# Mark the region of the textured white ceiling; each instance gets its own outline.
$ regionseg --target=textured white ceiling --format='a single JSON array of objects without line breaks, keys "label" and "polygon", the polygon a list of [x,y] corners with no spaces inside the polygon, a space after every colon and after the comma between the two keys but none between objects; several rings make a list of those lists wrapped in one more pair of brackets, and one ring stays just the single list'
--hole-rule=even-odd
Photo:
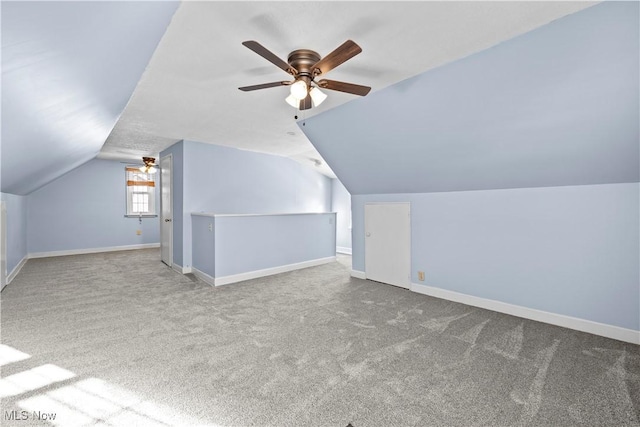
[{"label": "textured white ceiling", "polygon": [[[308,47],[324,56],[347,39],[355,40],[363,49],[362,53],[327,74],[327,78],[371,86],[373,92],[433,68],[479,51],[594,4],[590,2],[194,2],[188,1],[181,4],[127,106],[101,151],[101,157],[128,158],[157,153],[177,140],[185,139],[286,156],[312,167],[321,157],[298,127],[294,118],[296,111],[284,102],[289,89],[281,87],[246,93],[236,89],[242,86],[289,79],[289,75],[240,44],[246,40],[256,40],[285,60],[290,51]],[[327,110],[359,97],[327,90],[329,97],[321,106],[301,114],[299,120]],[[332,172],[324,162],[317,169],[331,177]]]}]

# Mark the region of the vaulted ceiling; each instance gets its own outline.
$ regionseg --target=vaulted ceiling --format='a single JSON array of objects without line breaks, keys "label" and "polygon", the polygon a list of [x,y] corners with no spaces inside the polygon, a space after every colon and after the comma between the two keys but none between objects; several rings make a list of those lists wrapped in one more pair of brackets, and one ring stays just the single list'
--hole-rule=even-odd
[{"label": "vaulted ceiling", "polygon": [[93,158],[97,155],[125,107],[160,39],[164,33],[177,6],[177,2],[10,2],[2,1],[2,103],[1,188],[4,193],[26,194]]},{"label": "vaulted ceiling", "polygon": [[378,91],[366,100],[359,100],[320,114],[308,120],[303,129],[349,191],[355,194],[413,193],[639,182],[640,176],[640,2],[605,2],[556,21],[496,46],[442,66]]},{"label": "vaulted ceiling", "polygon": [[[478,52],[593,5],[587,2],[185,2],[2,2],[2,192],[25,194],[97,155],[104,158],[130,159],[158,152],[181,138],[286,156],[313,167],[322,158],[293,118],[296,111],[284,102],[288,88],[276,88],[247,93],[236,90],[241,86],[288,79],[285,73],[241,45],[244,40],[256,40],[283,58],[296,48],[309,48],[325,55],[347,39],[354,39],[364,52],[327,74],[329,78],[372,86],[372,92],[366,99],[328,90],[326,103],[299,116],[309,119],[342,105],[365,105],[378,91],[408,78]],[[332,177],[333,172],[323,161],[318,170]],[[397,110],[413,108],[399,103]]]}]

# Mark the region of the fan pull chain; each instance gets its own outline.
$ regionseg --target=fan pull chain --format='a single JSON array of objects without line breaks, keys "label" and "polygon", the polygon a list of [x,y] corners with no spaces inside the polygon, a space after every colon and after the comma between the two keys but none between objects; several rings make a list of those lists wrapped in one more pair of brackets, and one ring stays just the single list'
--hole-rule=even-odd
[{"label": "fan pull chain", "polygon": [[294,115],[294,120],[297,120],[299,117],[300,114],[302,117],[302,126],[305,126],[306,124],[306,111],[304,110],[299,109],[299,114]]}]

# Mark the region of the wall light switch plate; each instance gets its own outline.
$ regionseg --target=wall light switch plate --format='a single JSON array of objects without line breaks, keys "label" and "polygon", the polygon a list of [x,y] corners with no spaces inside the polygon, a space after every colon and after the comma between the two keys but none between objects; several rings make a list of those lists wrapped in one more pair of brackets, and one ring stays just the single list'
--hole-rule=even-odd
[{"label": "wall light switch plate", "polygon": [[136,230],[136,235],[141,235],[142,234],[142,230]]}]

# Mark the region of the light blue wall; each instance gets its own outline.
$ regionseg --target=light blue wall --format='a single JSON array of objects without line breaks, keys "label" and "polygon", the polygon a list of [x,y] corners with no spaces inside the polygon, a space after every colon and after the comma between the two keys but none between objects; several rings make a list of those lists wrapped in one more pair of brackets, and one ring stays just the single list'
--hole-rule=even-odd
[{"label": "light blue wall", "polygon": [[336,239],[336,246],[342,248],[351,249],[352,244],[351,227],[351,196],[342,183],[337,179],[332,179],[332,197],[331,210],[337,214]]},{"label": "light blue wall", "polygon": [[5,202],[6,208],[7,234],[7,275],[11,273],[18,265],[23,258],[27,256],[27,197],[4,193],[0,193],[1,199]]},{"label": "light blue wall", "polygon": [[386,88],[377,88],[373,93],[307,119],[301,128],[351,194],[417,193],[633,182],[640,181],[640,96],[640,3],[611,1],[598,4],[478,53],[442,66]]},{"label": "light blue wall", "polygon": [[192,215],[192,226],[193,266],[208,275],[215,278],[216,270],[215,255],[216,257],[215,236],[215,218],[211,216]]},{"label": "light blue wall", "polygon": [[[154,243],[159,243],[159,225],[158,218],[143,218],[140,226],[138,218],[125,218],[126,210],[125,165],[117,161],[94,159],[33,192],[27,196],[28,210],[28,249],[30,253],[86,249]],[[135,235],[138,229],[142,229],[142,236]]]},{"label": "light blue wall", "polygon": [[308,212],[327,212],[331,205],[331,184],[330,179],[288,158],[192,141],[185,141],[184,156],[184,190],[185,212],[202,211],[204,210],[217,213],[269,213]]},{"label": "light blue wall", "polygon": [[166,149],[160,153],[160,159],[170,154],[172,155],[172,198],[173,204],[172,208],[173,240],[173,263],[183,267],[183,217],[184,161],[184,142],[180,141]]},{"label": "light blue wall", "polygon": [[[366,202],[407,201],[411,203],[412,246],[411,250],[412,282],[437,287],[470,295],[640,331],[640,185],[636,183],[461,192],[353,196],[353,268],[364,272],[364,206]],[[417,270],[426,272],[426,281],[418,282]]]},{"label": "light blue wall", "polygon": [[39,2],[2,1],[2,162],[1,167],[2,191],[25,195],[96,156],[124,109],[180,2],[176,1],[49,1]]},{"label": "light blue wall", "polygon": [[239,216],[228,216],[216,217],[215,226],[215,274],[219,277],[233,275],[335,256],[336,241],[335,236],[335,213],[320,214]]},{"label": "light blue wall", "polygon": [[[192,239],[191,212],[230,213],[279,213],[328,212],[331,207],[331,180],[327,177],[284,157],[247,151],[226,147],[190,141],[183,141],[182,216],[182,267],[190,267],[192,258]],[[174,197],[180,198],[179,173],[174,166]],[[174,242],[180,234],[174,223]],[[174,259],[177,263],[181,256],[174,252]],[[174,246],[174,251],[179,250],[180,242]],[[173,214],[177,223],[181,220]]]}]

